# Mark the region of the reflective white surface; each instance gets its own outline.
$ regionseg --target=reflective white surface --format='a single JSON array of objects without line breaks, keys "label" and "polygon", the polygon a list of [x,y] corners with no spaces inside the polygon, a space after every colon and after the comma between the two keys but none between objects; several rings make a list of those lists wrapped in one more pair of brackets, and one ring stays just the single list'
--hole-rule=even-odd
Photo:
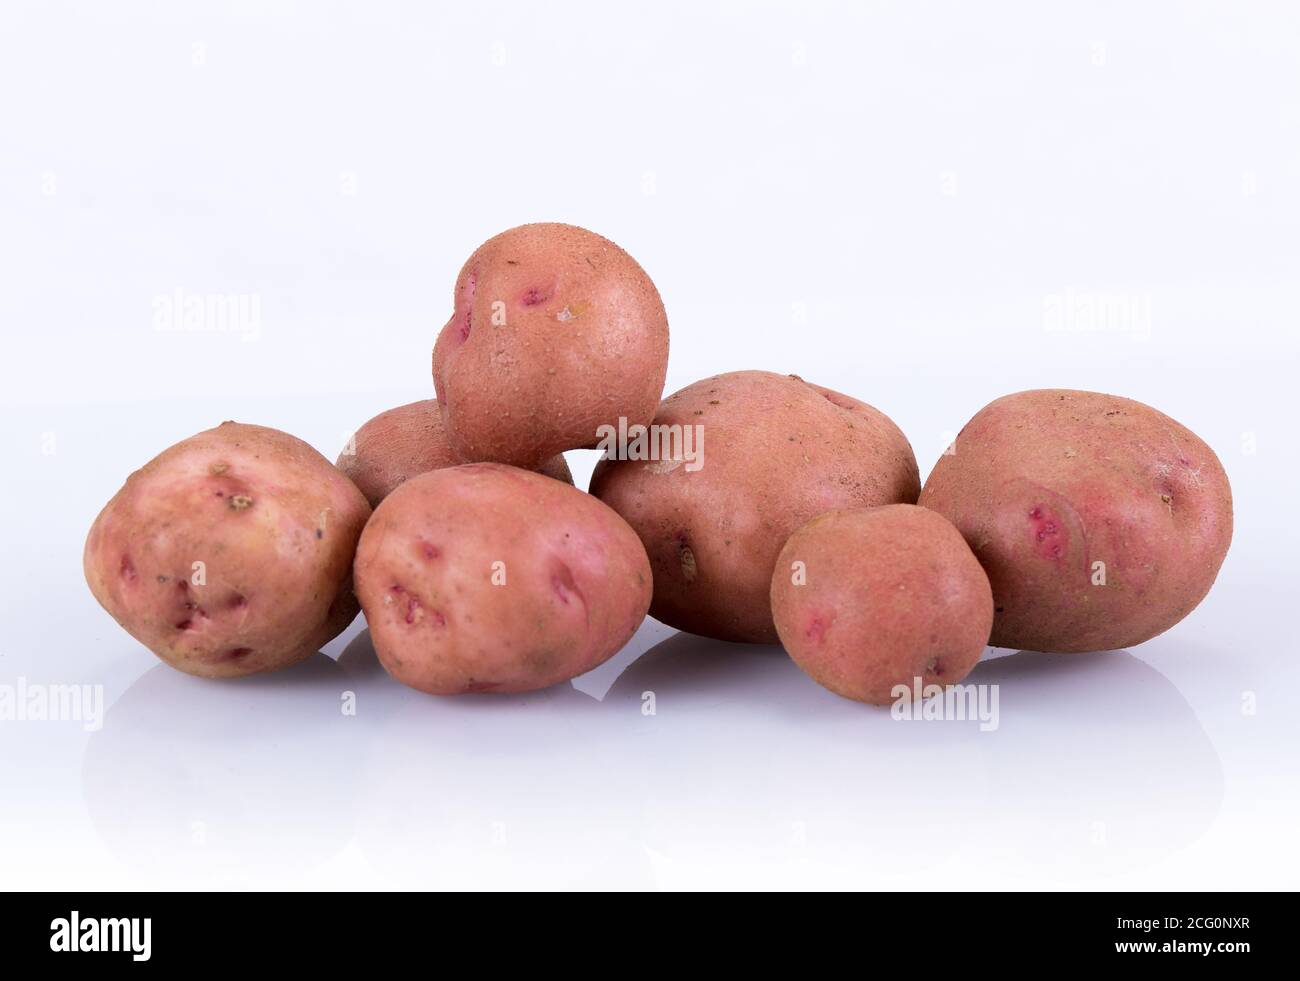
[{"label": "reflective white surface", "polygon": [[[101,731],[88,738],[80,775],[91,826],[105,848],[122,862],[149,875],[240,881],[244,873],[296,875],[352,849],[382,882],[400,886],[689,885],[709,883],[724,869],[736,885],[762,885],[773,877],[847,886],[926,874],[974,852],[1004,863],[1008,874],[1063,881],[1098,878],[1164,861],[1204,835],[1224,803],[1223,764],[1188,703],[1161,673],[1127,654],[1072,659],[1019,656],[990,661],[971,680],[1001,685],[1010,703],[999,731],[980,735],[974,723],[904,723],[833,697],[807,682],[778,649],[731,647],[676,633],[655,645],[600,692],[565,686],[527,696],[431,700],[386,679],[363,632],[336,662],[322,655],[292,672],[237,685],[198,683],[160,666],[148,670],[113,703]],[[356,693],[356,717],[339,714],[341,693]],[[644,693],[654,692],[656,715],[643,715]],[[1099,698],[1109,702],[1105,715],[1081,709]]]},{"label": "reflective white surface", "polygon": [[[1300,880],[1296,633],[1297,365],[1299,352],[1300,122],[1295,113],[1300,14],[1288,4],[1160,4],[1065,14],[1039,4],[942,7],[778,4],[593,5],[238,5],[204,14],[126,3],[109,8],[5,5],[0,26],[0,236],[0,446],[0,683],[102,685],[106,714],[93,732],[74,721],[0,721],[0,887],[498,887],[1294,888]],[[624,244],[657,280],[673,327],[668,389],[739,367],[795,372],[878,405],[909,434],[924,475],[963,422],[993,397],[1027,387],[1082,387],[1135,397],[1174,415],[1217,449],[1233,482],[1237,533],[1215,590],[1183,624],[1133,651],[1061,657],[991,651],[969,680],[999,686],[999,723],[902,721],[819,690],[777,649],[716,644],[647,622],[627,649],[589,676],[534,695],[436,699],[399,687],[378,668],[361,620],[310,662],[277,675],[213,684],[161,666],[97,607],[81,579],[80,547],[93,517],[130,471],[171,443],[229,417],[290,430],[333,458],[348,432],[380,409],[430,395],[428,353],[462,259],[493,231],[538,218],[584,223]],[[258,334],[157,331],[156,301],[175,292],[259,297]],[[1077,295],[1123,300],[1140,321],[1050,328],[1054,302]],[[591,454],[572,453],[575,475],[584,487]]]}]

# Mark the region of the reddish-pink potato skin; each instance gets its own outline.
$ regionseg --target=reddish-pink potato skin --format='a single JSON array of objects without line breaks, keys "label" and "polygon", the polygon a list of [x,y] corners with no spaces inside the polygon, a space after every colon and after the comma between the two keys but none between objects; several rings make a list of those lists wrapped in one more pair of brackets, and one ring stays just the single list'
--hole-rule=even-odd
[{"label": "reddish-pink potato skin", "polygon": [[356,587],[380,661],[394,679],[431,694],[529,691],[562,682],[594,668],[622,648],[644,618],[652,591],[650,566],[639,539],[621,518],[597,499],[559,481],[510,466],[484,463],[437,470],[409,479],[384,499],[362,536],[354,563]]},{"label": "reddish-pink potato skin", "polygon": [[662,395],[669,348],[668,321],[657,289],[635,260],[614,243],[588,230],[564,224],[540,223],[516,227],[487,240],[464,264],[455,286],[453,315],[438,337],[433,352],[433,378],[451,449],[465,461],[497,461],[530,468],[565,450],[594,446],[600,425],[616,425],[622,416],[632,425],[649,422]]},{"label": "reddish-pink potato skin", "polygon": [[956,684],[970,672],[984,651],[993,624],[993,599],[987,576],[958,531],[942,517],[922,507],[901,504],[874,508],[839,510],[820,515],[794,533],[781,551],[771,582],[771,603],[781,643],[799,666],[819,684],[844,697],[876,705],[895,702],[894,687],[903,684],[911,693],[918,678],[922,686]]},{"label": "reddish-pink potato skin", "polygon": [[996,611],[992,642],[996,646],[1065,653],[1120,649],[1139,644],[1170,628],[1189,613],[1210,590],[1230,544],[1233,520],[1232,497],[1227,475],[1212,449],[1187,428],[1149,406],[1121,397],[1074,390],[1034,390],[1002,397],[981,410],[959,433],[953,454],[942,456],[925,484],[919,503],[944,515],[961,531],[990,576]]},{"label": "reddish-pink potato skin", "polygon": [[664,399],[654,420],[655,425],[704,427],[703,464],[698,470],[637,461],[600,461],[592,476],[591,491],[625,518],[644,542],[655,578],[651,616],[680,630],[730,641],[777,643],[768,592],[778,552],[792,531],[819,513],[836,508],[915,502],[920,486],[916,461],[906,437],[883,413],[860,401],[790,376],[761,371],[741,371],[706,378]]},{"label": "reddish-pink potato skin", "polygon": [[283,668],[308,657],[348,626],[359,610],[350,583],[352,558],[370,509],[359,490],[311,446],[287,433],[264,427],[227,422],[170,447],[131,476],[94,521],[84,548],[84,572],[93,595],[121,626],[165,662],[187,673],[210,678],[231,677]]},{"label": "reddish-pink potato skin", "polygon": [[[398,485],[419,474],[468,462],[452,452],[445,435],[439,407],[435,398],[402,405],[385,411],[366,422],[340,454],[335,464],[359,487],[373,510]],[[572,485],[573,479],[563,455],[556,455],[537,466],[537,472]]]}]

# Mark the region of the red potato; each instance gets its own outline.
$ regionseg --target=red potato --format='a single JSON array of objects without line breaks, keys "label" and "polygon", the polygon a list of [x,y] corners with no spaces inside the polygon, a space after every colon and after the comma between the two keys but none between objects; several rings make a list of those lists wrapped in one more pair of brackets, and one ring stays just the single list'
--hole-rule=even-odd
[{"label": "red potato", "polygon": [[[437,401],[430,399],[399,406],[381,413],[364,424],[340,454],[335,464],[357,485],[373,509],[401,483],[418,474],[469,462],[456,456],[448,445]],[[536,469],[540,473],[572,485],[573,479],[563,455],[555,455]]]},{"label": "red potato", "polygon": [[760,643],[778,642],[768,594],[779,549],[794,530],[817,514],[836,508],[915,502],[920,486],[916,462],[906,437],[882,412],[858,400],[787,375],[744,370],[704,379],[664,399],[653,422],[662,432],[694,430],[704,435],[699,466],[651,461],[601,459],[592,477],[591,492],[616,510],[636,531],[646,548],[655,577],[651,616],[675,628],[719,639]]},{"label": "red potato", "polygon": [[450,447],[461,459],[497,461],[530,468],[565,450],[595,446],[601,425],[648,423],[661,396],[667,365],[669,339],[666,313],[654,283],[630,255],[608,240],[583,228],[544,222],[517,227],[489,239],[470,256],[456,282],[453,314],[437,338],[433,353],[433,378]]},{"label": "red potato", "polygon": [[187,673],[207,677],[231,677],[282,668],[306,658],[347,627],[359,610],[349,582],[356,544],[371,511],[359,490],[311,446],[288,434],[264,427],[227,422],[170,447],[131,476],[94,521],[85,546],[84,571],[93,595],[121,626],[165,662]]},{"label": "red potato", "polygon": [[993,621],[993,599],[987,576],[958,531],[938,514],[912,504],[832,511],[815,518],[796,531],[783,546],[770,584],[774,621],[783,646],[797,664],[819,684],[844,697],[874,704],[888,704],[919,689],[957,683],[971,671],[986,647]]},{"label": "red potato", "polygon": [[645,551],[633,531],[613,511],[589,495],[539,474],[499,464],[471,464],[424,473],[402,484],[382,502],[362,535],[355,561],[356,587],[379,659],[389,673],[404,684],[434,694],[526,691],[560,683],[592,669],[617,652],[639,627],[651,599],[651,573]]},{"label": "red potato", "polygon": [[1212,449],[1184,426],[1147,405],[1115,396],[1072,390],[1035,390],[1002,397],[981,410],[958,434],[954,454],[942,456],[926,483],[919,502],[945,516],[961,531],[988,573],[996,604],[993,645],[1061,653],[1119,649],[1142,643],[1175,625],[1206,596],[1226,555],[1233,529],[1232,496],[1226,473]]}]

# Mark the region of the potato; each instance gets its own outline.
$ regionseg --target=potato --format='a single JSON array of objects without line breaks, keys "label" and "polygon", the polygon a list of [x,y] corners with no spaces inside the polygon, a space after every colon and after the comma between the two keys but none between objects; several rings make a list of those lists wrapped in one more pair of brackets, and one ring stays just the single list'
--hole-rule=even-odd
[{"label": "potato", "polygon": [[645,552],[633,531],[613,511],[588,494],[537,473],[486,462],[438,470],[409,479],[383,500],[361,538],[355,561],[356,587],[379,659],[389,673],[404,684],[434,694],[493,691],[518,692],[547,687],[591,670],[618,651],[643,621],[651,596],[651,573]]},{"label": "potato", "polygon": [[776,643],[769,596],[771,578],[779,550],[792,532],[810,518],[833,508],[915,502],[920,487],[917,466],[907,438],[887,417],[867,404],[797,378],[755,370],[713,376],[665,398],[653,422],[658,432],[702,433],[702,457],[699,463],[601,459],[593,475],[590,491],[619,512],[636,530],[646,548],[655,577],[651,615],[672,627],[724,640]]},{"label": "potato", "polygon": [[[383,412],[362,425],[335,463],[359,487],[373,509],[399,484],[418,474],[467,462],[453,454],[447,442],[437,401],[430,399],[407,404]],[[573,479],[563,455],[557,455],[541,463],[537,470],[545,475],[572,485]]]},{"label": "potato", "polygon": [[958,531],[944,518],[920,506],[902,504],[881,507],[838,510],[822,514],[793,533],[781,551],[771,582],[771,604],[780,641],[795,662],[819,684],[844,697],[874,704],[888,704],[896,700],[895,686],[905,686],[909,698],[917,688],[958,683],[977,664],[989,637],[993,620],[993,599],[987,576]]},{"label": "potato", "polygon": [[1140,644],[1171,627],[1189,613],[1210,590],[1227,551],[1232,533],[1232,498],[1227,476],[1213,451],[1191,431],[1153,408],[1125,398],[1083,391],[1037,390],[1002,397],[981,410],[959,433],[953,454],[941,457],[925,485],[919,503],[944,515],[962,532],[989,575],[995,601],[994,646],[1054,652],[1109,650]]},{"label": "potato", "polygon": [[283,668],[308,657],[352,622],[359,608],[349,585],[354,548],[371,511],[359,490],[309,444],[276,429],[226,422],[172,446],[130,476],[93,523],[84,550],[84,574],[96,599],[129,633],[171,666],[202,677],[230,677]]},{"label": "potato", "polygon": [[453,316],[439,334],[433,353],[433,377],[450,447],[462,460],[495,461],[533,468],[561,451],[594,446],[600,425],[617,425],[621,416],[633,424],[648,423],[662,394],[668,355],[668,327],[665,310],[653,282],[627,252],[595,233],[570,225],[545,223],[520,226],[486,241],[467,261],[456,281]]}]

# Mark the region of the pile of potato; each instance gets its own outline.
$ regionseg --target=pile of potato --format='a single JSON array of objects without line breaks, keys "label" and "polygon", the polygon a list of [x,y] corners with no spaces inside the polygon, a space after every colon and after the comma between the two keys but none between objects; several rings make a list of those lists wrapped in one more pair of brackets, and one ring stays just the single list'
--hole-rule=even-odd
[{"label": "pile of potato", "polygon": [[[669,346],[667,315],[654,283],[630,255],[599,235],[566,224],[533,224],[505,231],[473,252],[455,283],[453,313],[432,348],[435,398],[391,409],[363,425],[335,465],[286,432],[229,422],[175,444],[133,474],[93,522],[83,560],[91,592],[120,625],[167,663],[197,676],[228,677],[281,668],[307,658],[364,612],[379,659],[393,678],[429,693],[518,692],[556,684],[594,668],[622,648],[648,613],[678,629],[724,640],[781,644],[812,678],[839,695],[887,704],[900,684],[910,691],[958,682],[989,645],[1055,652],[1105,650],[1142,643],[1186,617],[1210,589],[1232,538],[1232,500],[1226,473],[1208,445],[1174,420],[1139,402],[1090,392],[1045,389],[1008,395],[985,407],[964,427],[922,487],[909,440],[889,418],[869,404],[789,375],[746,370],[707,378],[661,400]],[[614,431],[663,450],[605,454],[586,493],[575,488],[562,452],[607,444]]]}]

